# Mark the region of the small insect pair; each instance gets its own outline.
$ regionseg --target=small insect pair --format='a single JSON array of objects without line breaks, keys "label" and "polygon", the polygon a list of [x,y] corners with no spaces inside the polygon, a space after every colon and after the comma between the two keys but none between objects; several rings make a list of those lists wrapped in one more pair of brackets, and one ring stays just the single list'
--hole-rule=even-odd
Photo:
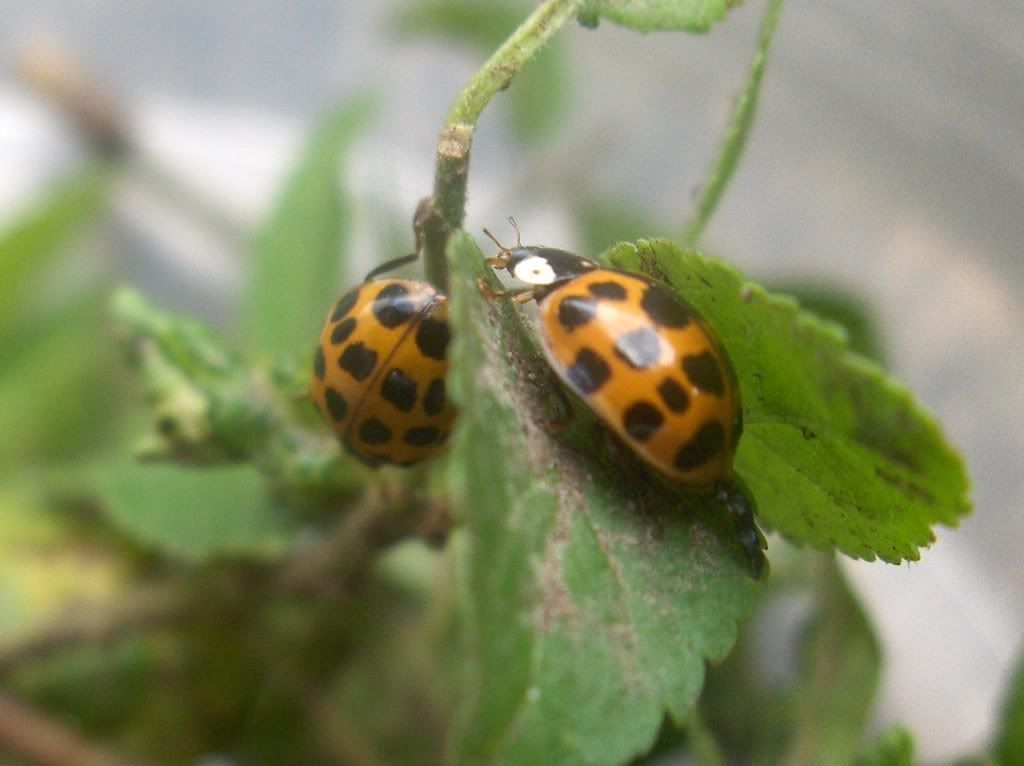
[{"label": "small insect pair", "polygon": [[[558,378],[591,409],[617,437],[665,478],[696,493],[715,493],[733,515],[755,578],[764,570],[763,540],[754,523],[752,503],[732,467],[742,428],[742,408],[735,374],[721,343],[697,312],[670,290],[647,277],[607,268],[566,250],[521,244],[517,229],[517,246],[505,247],[487,230],[499,253],[485,262],[491,267],[505,269],[527,288],[497,292],[483,282],[479,287],[488,298],[538,302],[538,334],[547,361]],[[449,331],[446,298],[429,285],[411,280],[375,278],[381,273],[413,259],[409,255],[372,271],[363,284],[344,295],[327,318],[316,353],[311,397],[347,448],[366,463],[411,465],[441,450],[456,414],[445,393]]]}]

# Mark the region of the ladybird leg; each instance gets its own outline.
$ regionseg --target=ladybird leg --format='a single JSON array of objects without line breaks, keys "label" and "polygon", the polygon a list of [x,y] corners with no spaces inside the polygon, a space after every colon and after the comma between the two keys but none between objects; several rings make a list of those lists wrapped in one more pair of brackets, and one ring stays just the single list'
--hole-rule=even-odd
[{"label": "ladybird leg", "polygon": [[546,420],[544,424],[545,428],[549,433],[558,434],[564,433],[572,423],[574,415],[574,410],[571,400],[559,381],[554,380],[550,390],[558,401],[558,406],[561,411],[557,416]]},{"label": "ladybird leg", "polygon": [[516,291],[500,290],[495,288],[479,277],[477,281],[480,292],[489,300],[505,299],[509,299],[519,303],[524,303],[534,298],[534,290],[532,287]]},{"label": "ladybird leg", "polygon": [[738,538],[746,553],[750,565],[752,577],[756,580],[761,580],[767,577],[769,569],[764,552],[767,548],[767,543],[754,518],[756,506],[753,496],[739,477],[735,475],[729,481],[721,484],[716,488],[715,495],[725,506],[732,516],[736,529]]},{"label": "ladybird leg", "polygon": [[418,253],[412,253],[407,255],[392,259],[381,264],[370,271],[364,278],[365,283],[376,277],[384,273],[388,272],[415,261],[418,257]]}]

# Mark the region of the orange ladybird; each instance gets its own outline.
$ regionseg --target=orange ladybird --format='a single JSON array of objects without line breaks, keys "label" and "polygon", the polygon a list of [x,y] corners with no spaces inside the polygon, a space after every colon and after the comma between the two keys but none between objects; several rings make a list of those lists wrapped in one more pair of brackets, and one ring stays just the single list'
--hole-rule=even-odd
[{"label": "orange ladybird", "polygon": [[735,372],[719,340],[699,314],[672,291],[647,277],[604,267],[569,251],[537,246],[504,247],[487,231],[500,253],[486,262],[492,267],[503,268],[529,288],[505,293],[480,285],[490,297],[508,296],[521,303],[533,299],[538,303],[538,332],[544,353],[553,371],[631,450],[670,481],[698,493],[715,493],[732,513],[756,577],[764,570],[763,539],[753,522],[753,501],[733,472],[734,457],[742,432],[742,406]]},{"label": "orange ladybird", "polygon": [[371,466],[387,463],[405,466],[414,464],[442,450],[456,412],[445,394],[449,332],[447,299],[428,284],[404,279],[370,279],[342,296],[327,318],[315,353],[311,385],[311,399],[350,452]]}]

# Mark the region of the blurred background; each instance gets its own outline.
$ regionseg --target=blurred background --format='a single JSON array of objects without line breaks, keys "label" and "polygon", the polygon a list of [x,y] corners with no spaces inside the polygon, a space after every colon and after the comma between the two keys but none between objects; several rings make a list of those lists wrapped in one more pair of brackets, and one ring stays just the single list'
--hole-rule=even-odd
[{"label": "blurred background", "polygon": [[[898,566],[844,561],[844,567],[874,620],[887,657],[875,728],[901,721],[914,731],[923,763],[947,762],[984,746],[1024,631],[1024,333],[1024,40],[1024,8],[1015,3],[989,3],[984,12],[949,0],[831,1],[787,5],[772,51],[755,129],[736,177],[704,238],[704,250],[728,259],[752,278],[808,296],[831,291],[868,311],[886,364],[934,412],[968,462],[976,511],[958,530],[943,529],[919,562]],[[196,314],[231,334],[237,308],[245,240],[268,211],[314,120],[339,101],[370,91],[379,101],[371,126],[349,153],[345,180],[355,208],[351,275],[408,250],[414,205],[431,187],[434,145],[445,109],[507,27],[432,11],[430,2],[208,2],[0,0],[0,230],[12,225],[86,164],[93,151],[80,128],[18,73],[19,61],[55,47],[70,53],[118,102],[139,161],[135,171],[117,176],[109,219],[0,306],[1,324],[23,300],[71,331],[55,334],[30,323],[0,366],[0,510],[28,503],[13,476],[110,442],[129,427],[109,414],[128,388],[99,339],[104,307],[97,288],[122,281],[135,284],[164,307]],[[533,67],[537,82],[504,93],[484,115],[474,147],[467,229],[503,229],[505,216],[516,215],[526,240],[593,252],[632,235],[676,235],[686,220],[750,62],[763,4],[749,1],[706,35],[638,34],[606,24],[592,31],[572,25]],[[64,584],[49,583],[28,611],[42,613],[91,588],[101,591],[118,573],[89,555],[88,545],[45,560],[25,551],[49,532],[0,517],[0,637],[28,614],[16,604],[41,566],[60,573]],[[763,662],[776,664],[794,623],[781,618],[767,623]],[[525,6],[510,2],[507,18],[513,25]],[[0,261],[0,280],[17,272]]]}]

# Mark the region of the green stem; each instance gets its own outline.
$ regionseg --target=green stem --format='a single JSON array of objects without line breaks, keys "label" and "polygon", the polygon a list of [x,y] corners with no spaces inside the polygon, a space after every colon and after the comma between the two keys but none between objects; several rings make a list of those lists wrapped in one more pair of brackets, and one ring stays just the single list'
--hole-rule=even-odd
[{"label": "green stem", "polygon": [[693,220],[685,227],[682,241],[685,248],[692,248],[696,245],[715,210],[737,166],[746,144],[756,111],[763,76],[772,40],[782,9],[783,0],[768,0],[759,35],[757,49],[751,65],[747,84],[737,100],[730,122],[729,128],[722,143],[714,167],[701,192]]},{"label": "green stem", "polygon": [[449,110],[438,142],[433,195],[421,202],[416,217],[417,249],[423,255],[428,279],[441,290],[447,288],[447,265],[445,251],[450,232],[461,228],[464,217],[470,151],[476,124],[485,107],[496,94],[510,85],[515,75],[577,11],[583,0],[545,0],[519,27],[492,56],[472,79]]}]

